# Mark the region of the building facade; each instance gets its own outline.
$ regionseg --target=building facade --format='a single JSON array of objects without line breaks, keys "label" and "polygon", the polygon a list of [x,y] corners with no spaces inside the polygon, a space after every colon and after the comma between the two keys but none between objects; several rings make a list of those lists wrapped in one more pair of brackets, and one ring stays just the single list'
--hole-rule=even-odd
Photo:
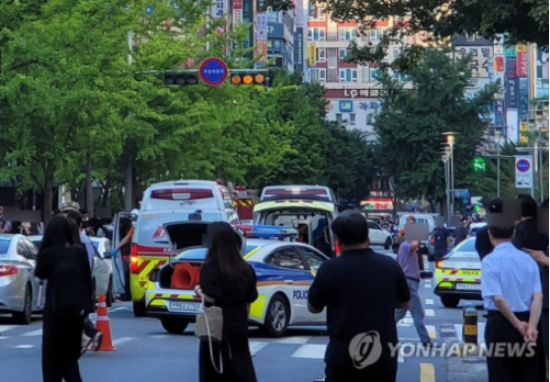
[{"label": "building facade", "polygon": [[[354,23],[341,23],[331,20],[324,7],[314,4],[310,4],[308,12],[306,76],[306,80],[320,82],[327,90],[326,97],[329,102],[327,107],[328,119],[341,121],[351,129],[358,129],[364,132],[368,139],[375,139],[372,124],[381,108],[381,85],[377,79],[378,65],[374,63],[366,63],[362,65],[344,62],[349,53],[350,42],[355,42],[359,47],[378,44],[386,30],[395,23],[400,22],[397,18],[379,22],[365,35],[358,35],[358,25]],[[388,52],[388,61],[397,58],[400,53],[400,46],[394,46]],[[406,78],[398,73],[393,73],[394,78],[406,82]],[[415,41],[415,37],[409,37],[403,42],[410,43]]]}]

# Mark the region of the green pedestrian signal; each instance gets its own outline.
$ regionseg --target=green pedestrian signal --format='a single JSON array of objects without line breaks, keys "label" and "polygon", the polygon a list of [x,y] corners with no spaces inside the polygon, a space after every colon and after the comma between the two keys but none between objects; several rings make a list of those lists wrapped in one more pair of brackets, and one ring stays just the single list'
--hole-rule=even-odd
[{"label": "green pedestrian signal", "polygon": [[479,172],[485,172],[486,170],[486,163],[484,158],[477,157],[479,158],[474,158],[473,165],[473,167],[474,171]]}]

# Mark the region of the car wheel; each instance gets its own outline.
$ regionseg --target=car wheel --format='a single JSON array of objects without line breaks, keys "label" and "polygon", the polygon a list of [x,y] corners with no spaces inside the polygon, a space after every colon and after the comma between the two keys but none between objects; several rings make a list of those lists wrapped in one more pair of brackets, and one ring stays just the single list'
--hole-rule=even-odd
[{"label": "car wheel", "polygon": [[164,318],[160,319],[162,327],[169,333],[174,334],[182,334],[188,326],[189,322],[187,321],[169,318]]},{"label": "car wheel", "polygon": [[384,244],[384,248],[385,250],[389,250],[390,249],[392,245],[392,241],[390,237],[387,237],[387,238]]},{"label": "car wheel", "polygon": [[30,325],[32,318],[32,288],[28,284],[25,289],[24,306],[22,312],[14,312],[12,315],[13,320],[17,323],[21,325]]},{"label": "car wheel", "polygon": [[290,310],[286,301],[281,295],[277,294],[271,300],[267,308],[265,323],[261,328],[271,337],[282,337],[286,332],[290,317]]},{"label": "car wheel", "polygon": [[456,296],[448,295],[444,295],[440,297],[441,301],[441,302],[445,307],[450,308],[456,308],[458,305],[461,299]]},{"label": "car wheel", "polygon": [[115,300],[113,292],[113,283],[112,279],[110,279],[106,296],[106,306],[111,308]]},{"label": "car wheel", "polygon": [[133,305],[133,312],[135,317],[145,317],[146,311],[145,301],[144,303],[143,301],[135,302],[134,300]]}]

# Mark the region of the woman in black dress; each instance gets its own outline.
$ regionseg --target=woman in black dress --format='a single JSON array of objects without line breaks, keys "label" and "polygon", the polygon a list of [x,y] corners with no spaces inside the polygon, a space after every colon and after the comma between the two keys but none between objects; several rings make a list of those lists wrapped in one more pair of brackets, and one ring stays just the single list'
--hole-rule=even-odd
[{"label": "woman in black dress", "polygon": [[[215,382],[219,381],[236,382],[257,382],[249,348],[248,337],[248,327],[249,305],[255,301],[258,296],[255,271],[242,257],[241,250],[241,239],[229,224],[224,222],[212,223],[210,231],[212,238],[212,245],[200,272],[200,284],[196,288],[197,294],[204,295],[206,302],[222,308],[223,316],[223,339],[221,344],[214,343],[214,360],[211,359],[208,341],[201,341],[199,359],[200,382]],[[223,364],[223,371],[218,363],[220,345]],[[215,369],[222,371],[221,375]],[[216,368],[212,364],[216,361]]]},{"label": "woman in black dress", "polygon": [[92,307],[92,281],[90,265],[86,251],[82,248],[74,245],[68,220],[64,217],[60,216],[53,218],[47,226],[37,258],[35,276],[40,279],[47,280],[46,297],[43,318],[42,358],[43,382],[82,382],[79,369],[78,361],[81,351],[81,342],[84,320]]}]

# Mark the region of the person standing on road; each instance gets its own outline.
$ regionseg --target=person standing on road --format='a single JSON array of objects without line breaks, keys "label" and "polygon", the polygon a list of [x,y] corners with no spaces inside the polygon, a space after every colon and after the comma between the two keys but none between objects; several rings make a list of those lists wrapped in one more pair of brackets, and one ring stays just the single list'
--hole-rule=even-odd
[{"label": "person standing on road", "polygon": [[[78,235],[79,243],[87,252],[90,267],[93,271],[94,265],[94,258],[95,250],[89,238],[84,232],[82,228],[82,219],[80,213],[72,211],[67,214],[67,218],[74,221],[76,226]],[[97,329],[87,316],[84,322],[84,331],[82,341],[82,345],[81,354],[84,354],[91,345],[94,344],[95,351],[98,351],[101,345],[103,337],[103,333]],[[77,243],[75,238],[75,243]]]},{"label": "person standing on road", "polygon": [[3,217],[3,206],[0,206],[0,233],[10,233],[12,229],[12,225],[10,221],[5,220]]},{"label": "person standing on road", "polygon": [[455,247],[469,236],[469,232],[471,223],[471,218],[470,216],[467,220],[463,220],[461,224],[457,227],[455,238],[454,247]]},{"label": "person standing on road", "polygon": [[440,223],[435,229],[433,233],[432,238],[434,245],[434,256],[435,260],[438,260],[445,256],[448,252],[448,248],[451,240],[451,235],[447,228],[443,226],[443,223]]},{"label": "person standing on road", "polygon": [[[209,343],[201,340],[199,354],[199,370],[200,382],[256,382],[257,380],[249,347],[248,334],[248,318],[251,304],[258,298],[255,270],[242,258],[240,238],[229,224],[225,222],[218,222],[211,225],[209,233],[212,237],[212,244],[200,272],[200,284],[195,287],[196,294],[204,297],[206,303],[222,308],[223,320],[223,339],[220,344],[212,343],[214,357],[211,357]],[[214,367],[213,362],[217,362],[221,350],[223,369],[218,365]],[[218,373],[216,368],[223,372]]]},{"label": "person standing on road", "polygon": [[74,245],[69,222],[65,217],[58,216],[52,219],[46,228],[37,258],[35,277],[47,281],[45,302],[43,318],[42,358],[43,382],[82,382],[78,363],[84,319],[92,308],[91,294],[92,290],[91,269],[84,249]]},{"label": "person standing on road", "polygon": [[400,246],[398,251],[397,260],[403,271],[410,291],[411,299],[408,309],[396,309],[395,314],[395,320],[396,324],[406,316],[407,311],[411,312],[416,330],[424,347],[431,347],[432,343],[428,332],[424,323],[425,315],[424,308],[419,293],[419,287],[421,281],[418,254],[417,250],[418,242],[405,241]]},{"label": "person standing on road", "polygon": [[405,275],[395,260],[388,256],[375,253],[369,246],[369,232],[366,218],[360,213],[346,210],[333,221],[331,227],[341,251],[341,255],[322,264],[308,293],[308,308],[311,313],[318,314],[327,308],[327,323],[329,342],[325,356],[326,367],[325,372],[327,382],[362,382],[366,381],[387,382],[395,382],[397,373],[398,355],[395,351],[398,341],[397,329],[394,316],[396,308],[408,309],[410,294]]},{"label": "person standing on road", "polygon": [[[501,218],[489,216],[488,229],[489,237],[494,249],[491,254],[483,259],[481,280],[482,296],[487,314],[485,333],[485,341],[487,349],[493,349],[492,354],[487,352],[488,382],[539,382],[538,357],[531,350],[536,349],[537,329],[541,313],[542,301],[542,288],[537,264],[528,254],[514,247],[512,241],[515,232],[514,223],[510,222],[507,226],[496,226]],[[492,209],[503,211],[503,200],[495,199],[490,203]],[[523,345],[527,342],[531,348],[519,355],[514,349]]]}]

